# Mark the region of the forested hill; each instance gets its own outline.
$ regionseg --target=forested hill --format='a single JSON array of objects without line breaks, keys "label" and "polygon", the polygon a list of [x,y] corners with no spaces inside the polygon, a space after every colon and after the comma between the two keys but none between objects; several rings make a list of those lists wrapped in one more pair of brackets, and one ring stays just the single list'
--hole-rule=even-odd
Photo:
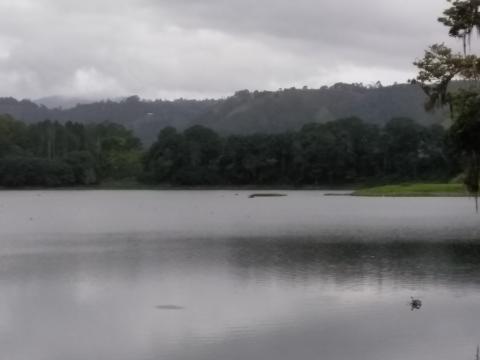
[{"label": "forested hill", "polygon": [[337,84],[319,89],[287,89],[275,92],[255,92],[241,91],[221,102],[207,112],[199,116],[196,120],[199,124],[205,125],[222,133],[232,133],[247,134],[256,132],[263,133],[278,133],[290,130],[297,130],[307,123],[324,123],[347,117],[358,117],[369,123],[382,125],[392,118],[399,117],[411,118],[423,125],[441,124],[445,119],[440,112],[436,113],[426,112],[424,106],[426,98],[422,90],[418,87],[411,85],[397,85],[393,86],[368,88],[360,85]]},{"label": "forested hill", "polygon": [[286,89],[273,92],[266,91],[258,92],[240,91],[225,99],[217,100],[185,100],[165,101],[161,100],[149,101],[133,96],[120,101],[104,101],[80,105],[67,109],[51,109],[28,100],[18,100],[11,98],[0,98],[0,114],[11,114],[14,118],[30,123],[38,122],[47,119],[63,122],[69,121],[85,123],[97,123],[109,121],[121,124],[132,130],[147,144],[153,142],[161,128],[172,126],[180,130],[196,124],[207,126],[223,134],[275,133],[291,130],[298,130],[305,124],[314,122],[323,123],[340,118],[355,116],[373,124],[382,124],[395,117],[409,117],[424,125],[443,122],[442,113],[427,113],[424,109],[425,96],[420,88],[406,84],[383,87],[366,87],[359,85],[337,84],[319,89]]},{"label": "forested hill", "polygon": [[87,124],[108,122],[112,122],[122,125],[131,130],[146,144],[153,142],[161,129],[168,126],[177,127],[181,129],[186,128],[195,123],[195,119],[219,102],[214,100],[206,100],[202,101],[190,100],[164,101],[160,100],[152,101],[141,100],[138,96],[133,96],[120,101],[103,101],[86,104],[80,104],[72,108],[66,109],[57,108],[51,109],[43,105],[39,105],[29,100],[23,100],[19,101],[13,98],[0,98],[0,115],[7,114],[26,123],[36,123],[47,119],[64,123],[68,121]]}]

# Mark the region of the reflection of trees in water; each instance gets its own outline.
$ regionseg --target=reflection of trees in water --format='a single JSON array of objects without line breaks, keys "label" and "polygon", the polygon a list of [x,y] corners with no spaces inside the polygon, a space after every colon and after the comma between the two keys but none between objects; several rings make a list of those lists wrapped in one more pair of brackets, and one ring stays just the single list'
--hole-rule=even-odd
[{"label": "reflection of trees in water", "polygon": [[261,241],[257,240],[239,240],[231,243],[230,263],[241,272],[240,276],[252,275],[260,278],[275,274],[283,278],[297,281],[303,278],[307,281],[317,277],[333,281],[338,284],[361,283],[366,280],[380,282],[385,279],[407,284],[430,283],[480,283],[480,243],[437,243],[417,242],[371,243],[323,243],[310,240]]},{"label": "reflection of trees in water", "polygon": [[268,239],[264,238],[203,240],[199,239],[166,241],[157,239],[148,240],[134,238],[130,239],[102,239],[71,241],[64,245],[61,241],[41,246],[37,250],[3,256],[1,280],[15,282],[38,282],[47,278],[56,279],[64,277],[115,279],[134,282],[142,276],[173,273],[184,274],[194,273],[225,272],[245,280],[264,281],[279,278],[297,285],[318,279],[346,286],[391,281],[403,284],[441,283],[456,284],[480,284],[480,243],[433,243],[421,242],[373,243],[351,242],[322,243],[313,239]]}]

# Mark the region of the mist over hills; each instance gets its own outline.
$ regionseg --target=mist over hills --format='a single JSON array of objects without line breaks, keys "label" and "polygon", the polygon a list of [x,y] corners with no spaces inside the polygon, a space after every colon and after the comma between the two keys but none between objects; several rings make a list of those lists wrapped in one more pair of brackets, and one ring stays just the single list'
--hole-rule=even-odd
[{"label": "mist over hills", "polygon": [[[60,108],[63,109],[69,109],[81,104],[86,104],[93,103],[98,101],[98,99],[94,98],[79,97],[59,96],[47,96],[32,101],[38,105],[43,105],[50,109]],[[112,99],[115,101],[120,101],[124,98],[119,98],[117,99]]]},{"label": "mist over hills", "polygon": [[[224,134],[277,133],[292,130],[297,130],[307,123],[322,123],[346,117],[356,116],[368,122],[380,125],[395,117],[409,117],[424,125],[444,122],[446,118],[442,112],[429,113],[424,110],[425,95],[419,87],[405,84],[386,86],[366,87],[360,84],[339,84],[318,89],[284,89],[276,91],[239,91],[229,98],[214,100],[189,100],[181,99],[172,101],[158,100],[142,100],[137,95],[118,100],[100,101],[84,104],[76,99],[70,101],[66,98],[47,98],[43,101],[17,100],[13,98],[0,98],[0,114],[9,114],[19,120],[29,123],[39,122],[48,119],[61,122],[99,123],[106,121],[119,123],[134,131],[146,145],[152,143],[161,129],[171,125],[181,130],[193,125],[204,125]],[[63,107],[50,108],[43,104],[58,105]],[[78,105],[72,106],[76,100]]]}]

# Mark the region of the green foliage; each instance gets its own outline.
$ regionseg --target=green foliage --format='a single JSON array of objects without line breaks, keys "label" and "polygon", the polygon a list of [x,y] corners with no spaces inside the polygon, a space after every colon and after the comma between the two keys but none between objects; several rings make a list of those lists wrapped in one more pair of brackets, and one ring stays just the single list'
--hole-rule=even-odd
[{"label": "green foliage", "polygon": [[87,132],[91,142],[90,147],[97,158],[99,174],[102,178],[119,179],[130,177],[135,177],[141,172],[141,144],[139,139],[133,136],[132,132],[117,124],[109,123],[104,123],[97,125],[91,125],[87,126]]},{"label": "green foliage", "polygon": [[[26,125],[9,117],[0,117],[0,138],[2,152],[0,156],[0,186],[56,186],[89,185],[130,181],[137,177],[146,183],[189,186],[202,185],[288,185],[292,186],[311,185],[334,185],[386,181],[407,181],[450,178],[458,172],[455,150],[450,145],[441,126],[422,126],[407,118],[392,119],[384,126],[373,125],[356,118],[347,118],[322,124],[312,123],[304,125],[299,131],[274,134],[229,135],[223,137],[211,129],[197,125],[180,132],[169,126],[160,132],[156,141],[144,154],[138,139],[122,126],[109,123],[83,125],[69,122],[65,124],[49,121]],[[463,134],[459,128],[458,137]]]},{"label": "green foliage", "polygon": [[[480,148],[478,141],[480,134],[480,126],[478,118],[480,111],[480,90],[478,81],[480,77],[480,58],[467,52],[467,41],[470,41],[473,30],[480,31],[480,0],[448,0],[451,5],[444,13],[444,17],[439,18],[439,21],[449,28],[449,35],[463,40],[464,52],[455,54],[452,50],[444,45],[433,45],[426,51],[423,59],[414,63],[420,69],[416,81],[422,86],[429,98],[426,108],[432,108],[436,105],[449,105],[453,122],[450,132],[450,139],[456,147],[466,158],[466,170],[465,183],[470,191],[477,195],[479,191],[480,169]],[[468,88],[454,89],[450,84],[456,78],[467,82]]]},{"label": "green foliage", "polygon": [[449,31],[449,35],[453,37],[462,39],[464,48],[464,52],[466,52],[466,48],[467,42],[470,42],[471,36],[474,29],[480,32],[480,15],[479,10],[480,4],[480,0],[446,0],[453,5],[444,12],[444,16],[438,19],[441,23],[450,28]]},{"label": "green foliage", "polygon": [[26,126],[21,122],[15,120],[8,115],[3,115],[5,116],[0,116],[0,157],[13,153],[17,154],[22,152],[22,147],[26,144]]},{"label": "green foliage", "polygon": [[448,148],[443,128],[439,126],[424,127],[410,119],[402,118],[392,119],[384,127],[368,124],[357,118],[348,118],[322,124],[307,124],[300,131],[275,134],[236,135],[221,137],[212,130],[199,126],[192,127],[181,133],[170,127],[161,131],[156,142],[149,149],[144,158],[145,174],[141,177],[146,181],[157,184],[182,185],[304,185],[333,185],[359,183],[370,181],[446,179],[452,176],[458,169],[453,152]]},{"label": "green foliage", "polygon": [[65,154],[63,160],[66,164],[70,166],[73,172],[76,184],[89,185],[96,184],[98,181],[96,160],[90,152],[86,151],[73,151]]},{"label": "green foliage", "polygon": [[88,185],[95,184],[105,179],[119,179],[135,177],[141,172],[141,145],[139,140],[133,136],[132,132],[117,124],[105,123],[94,125],[85,125],[68,122],[64,125],[48,120],[33,124],[27,125],[8,116],[0,116],[0,186],[55,186]]},{"label": "green foliage", "polygon": [[185,130],[182,134],[178,134],[176,130],[172,128],[166,128],[160,132],[156,144],[155,142],[146,156],[146,167],[149,174],[148,178],[155,182],[161,183],[166,182],[171,182],[182,185],[209,184],[214,184],[218,182],[217,174],[217,161],[221,153],[222,146],[220,138],[213,130],[198,125]]},{"label": "green foliage", "polygon": [[7,157],[0,160],[0,185],[8,187],[41,186],[51,187],[62,186],[67,186],[75,184],[75,178],[71,167],[59,160],[52,160],[30,157]]}]

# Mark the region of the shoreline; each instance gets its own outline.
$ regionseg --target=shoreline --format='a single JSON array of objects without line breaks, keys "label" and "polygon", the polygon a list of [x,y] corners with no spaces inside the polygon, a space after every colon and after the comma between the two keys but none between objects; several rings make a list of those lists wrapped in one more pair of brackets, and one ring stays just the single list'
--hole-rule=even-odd
[{"label": "shoreline", "polygon": [[271,186],[257,186],[253,185],[243,186],[181,186],[151,185],[107,185],[82,186],[62,187],[6,187],[0,187],[0,192],[5,191],[82,191],[113,190],[125,190],[166,191],[219,191],[288,191],[338,191],[353,192],[353,186],[348,187],[320,186],[310,186],[298,187],[285,185]]},{"label": "shoreline", "polygon": [[388,185],[369,187],[362,187],[358,184],[350,186],[292,186],[286,185],[264,186],[253,185],[235,186],[181,186],[159,185],[125,184],[106,183],[97,185],[87,186],[57,187],[27,187],[11,188],[0,187],[0,192],[17,191],[122,191],[223,191],[265,191],[269,192],[274,191],[321,191],[326,192],[325,196],[335,197],[339,196],[366,197],[471,197],[473,196],[467,192],[462,184],[451,184],[439,183],[435,184],[419,183]]},{"label": "shoreline", "polygon": [[470,197],[473,195],[467,192],[463,184],[453,183],[454,184],[444,183],[411,183],[407,184],[389,185],[365,188],[356,190],[352,193],[352,196],[365,197]]}]

